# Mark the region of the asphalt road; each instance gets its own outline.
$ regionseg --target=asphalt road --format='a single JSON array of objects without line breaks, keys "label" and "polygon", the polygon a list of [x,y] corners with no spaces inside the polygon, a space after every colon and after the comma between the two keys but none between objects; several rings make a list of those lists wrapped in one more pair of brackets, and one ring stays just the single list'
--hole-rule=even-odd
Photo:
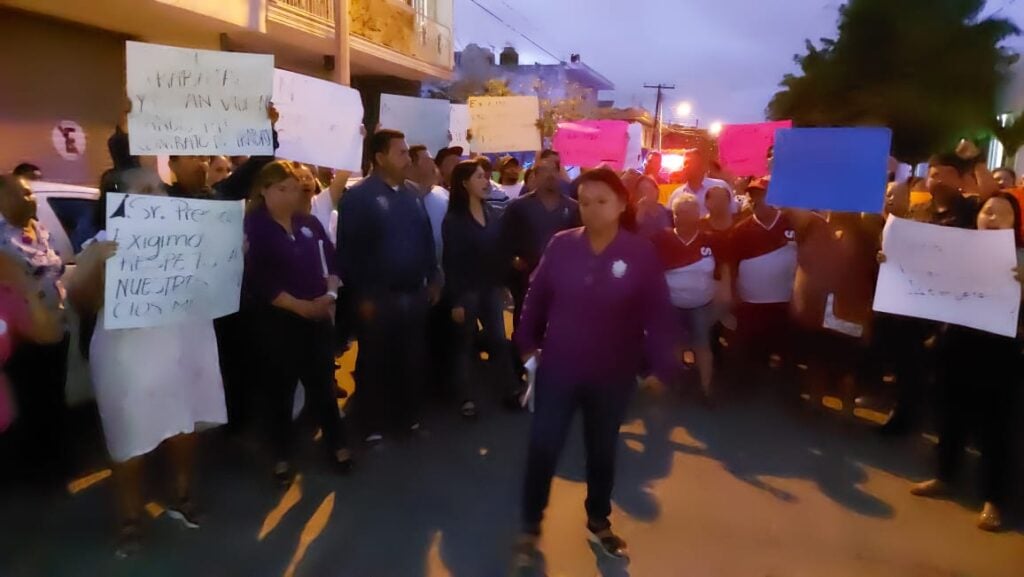
[{"label": "asphalt road", "polygon": [[[584,538],[582,439],[577,429],[568,446],[554,488],[542,545],[548,576],[721,577],[1018,577],[1024,573],[1024,538],[1019,531],[990,536],[973,527],[979,504],[968,495],[962,502],[924,501],[908,495],[910,482],[927,478],[929,441],[916,437],[892,443],[873,434],[866,424],[843,424],[831,415],[813,416],[783,408],[768,399],[742,399],[710,411],[674,397],[641,394],[623,430],[613,524],[630,543],[634,561],[628,566],[600,561]],[[418,438],[388,442],[361,455],[357,472],[341,478],[323,466],[311,438],[302,457],[302,479],[287,493],[271,484],[268,462],[252,438],[228,439],[218,430],[205,434],[197,500],[206,513],[202,529],[190,532],[159,512],[168,490],[159,458],[149,467],[152,502],[143,552],[126,562],[114,559],[111,482],[103,468],[98,438],[83,441],[94,461],[77,481],[58,496],[7,486],[0,497],[0,577],[122,576],[484,577],[506,576],[515,531],[529,417],[486,405],[479,422],[462,422],[453,408],[433,407]]]}]

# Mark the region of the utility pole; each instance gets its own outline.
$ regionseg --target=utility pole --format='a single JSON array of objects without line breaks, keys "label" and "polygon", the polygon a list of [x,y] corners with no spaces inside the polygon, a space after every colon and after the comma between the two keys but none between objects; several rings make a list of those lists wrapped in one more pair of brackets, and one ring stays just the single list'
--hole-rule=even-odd
[{"label": "utility pole", "polygon": [[660,84],[654,85],[645,84],[644,88],[657,90],[655,118],[656,149],[660,152],[662,148],[663,101],[663,90],[675,90],[675,85]]}]

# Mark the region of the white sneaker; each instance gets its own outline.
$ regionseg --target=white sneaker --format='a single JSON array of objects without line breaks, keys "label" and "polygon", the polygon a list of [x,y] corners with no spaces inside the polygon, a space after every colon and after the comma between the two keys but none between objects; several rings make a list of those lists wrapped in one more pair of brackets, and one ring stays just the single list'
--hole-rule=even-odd
[{"label": "white sneaker", "polygon": [[368,443],[377,443],[383,441],[383,436],[379,433],[372,433],[366,437],[365,441]]}]

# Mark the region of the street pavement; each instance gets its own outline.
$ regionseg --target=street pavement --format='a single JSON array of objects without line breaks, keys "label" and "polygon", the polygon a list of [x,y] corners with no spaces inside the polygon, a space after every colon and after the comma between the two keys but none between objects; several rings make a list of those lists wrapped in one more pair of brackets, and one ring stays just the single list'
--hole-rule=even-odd
[{"label": "street pavement", "polygon": [[[979,505],[968,489],[962,502],[920,500],[907,494],[911,482],[927,478],[930,442],[920,436],[892,442],[875,435],[866,423],[844,424],[834,414],[812,415],[757,397],[732,401],[712,410],[669,394],[640,393],[622,430],[613,524],[632,547],[631,565],[601,560],[585,540],[582,442],[578,423],[562,459],[544,529],[545,571],[536,574],[560,577],[1018,577],[1024,574],[1024,537],[1018,530],[992,536],[973,528]],[[125,562],[114,558],[112,483],[103,467],[98,434],[82,435],[92,463],[60,497],[8,486],[0,496],[0,577],[208,577],[500,577],[506,575],[515,536],[529,418],[487,403],[478,422],[461,421],[454,406],[432,406],[419,436],[360,451],[358,469],[347,478],[329,471],[307,428],[301,478],[288,492],[277,489],[270,480],[269,463],[252,437],[228,438],[220,431],[205,432],[196,499],[206,514],[201,530],[189,531],[161,513],[167,488],[160,458],[150,464],[151,500],[143,551]]]}]

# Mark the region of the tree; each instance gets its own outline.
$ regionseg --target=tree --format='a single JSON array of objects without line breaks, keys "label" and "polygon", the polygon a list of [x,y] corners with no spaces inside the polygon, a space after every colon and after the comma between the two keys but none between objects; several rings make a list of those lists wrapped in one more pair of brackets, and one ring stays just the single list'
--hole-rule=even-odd
[{"label": "tree", "polygon": [[834,126],[885,125],[893,130],[893,155],[906,163],[918,163],[934,152],[951,149],[959,138],[988,133],[997,114],[996,103],[1017,55],[1000,45],[1004,40],[1021,32],[1011,21],[997,17],[979,18],[986,0],[850,0],[839,9],[839,33],[837,39],[821,39],[820,47],[806,41],[807,54],[795,56],[801,75],[786,74],[780,85],[783,89],[774,96],[767,109],[768,117],[775,120],[792,119],[797,126]]},{"label": "tree", "polygon": [[595,105],[588,97],[589,93],[586,88],[575,82],[568,81],[561,91],[557,91],[544,80],[536,79],[533,90],[538,94],[540,113],[540,117],[537,124],[543,138],[552,138],[557,129],[558,123],[579,120],[589,117],[594,111]]},{"label": "tree", "polygon": [[997,139],[1001,142],[1005,150],[1005,157],[1012,162],[1018,152],[1024,145],[1024,112],[1020,112],[1011,125],[1003,126],[997,121],[993,127],[993,133]]}]

